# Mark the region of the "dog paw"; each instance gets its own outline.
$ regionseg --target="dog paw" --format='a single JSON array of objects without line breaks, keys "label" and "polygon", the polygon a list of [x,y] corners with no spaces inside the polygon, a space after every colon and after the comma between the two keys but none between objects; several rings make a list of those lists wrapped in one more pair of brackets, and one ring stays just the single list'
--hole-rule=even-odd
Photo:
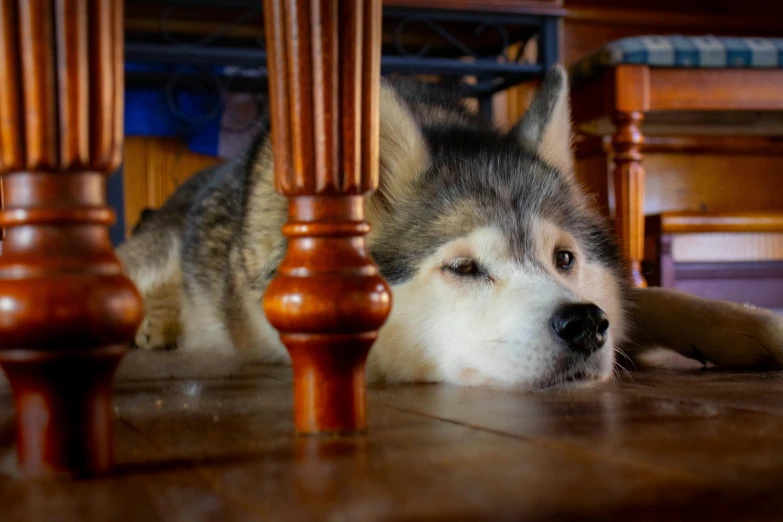
[{"label": "dog paw", "polygon": [[717,366],[729,369],[776,370],[783,369],[783,317],[768,310],[747,306],[722,303],[713,303],[713,313],[705,315],[704,320],[699,322],[697,331],[690,336],[690,348],[695,354],[690,356],[687,349],[679,352],[696,359],[709,361]]},{"label": "dog paw", "polygon": [[783,369],[783,316],[765,309],[758,308],[748,305],[744,305],[745,315],[742,327],[739,331],[741,342],[746,345],[746,353],[755,355],[760,367],[771,369]]},{"label": "dog paw", "polygon": [[640,347],[658,347],[667,348],[692,359],[728,369],[759,370],[783,370],[783,316],[766,309],[730,302],[700,298],[680,291],[658,288],[633,290],[633,329],[629,345]]},{"label": "dog paw", "polygon": [[170,350],[176,348],[176,337],[171,331],[166,321],[158,320],[154,315],[146,314],[138,330],[134,339],[133,347],[137,349],[148,350]]}]

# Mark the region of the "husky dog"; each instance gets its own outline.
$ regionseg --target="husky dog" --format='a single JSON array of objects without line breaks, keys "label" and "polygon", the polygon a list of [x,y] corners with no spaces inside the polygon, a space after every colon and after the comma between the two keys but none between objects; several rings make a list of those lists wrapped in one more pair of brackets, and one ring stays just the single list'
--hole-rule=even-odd
[{"label": "husky dog", "polygon": [[[663,346],[693,359],[733,368],[779,369],[783,364],[783,319],[765,310],[729,303],[705,300],[674,291],[632,288],[613,233],[574,176],[567,75],[559,65],[549,72],[524,118],[505,134],[469,112],[454,96],[418,83],[383,81],[380,104],[380,188],[366,199],[370,251],[393,291],[393,309],[368,357],[368,379],[395,382],[422,381],[535,389],[567,386],[607,379],[612,375],[616,352],[633,354]],[[287,215],[287,201],[273,189],[273,161],[268,125],[244,156],[198,173],[181,186],[161,208],[146,215],[131,238],[117,250],[125,270],[143,294],[147,313],[134,342],[144,350],[178,346],[179,350],[236,352],[270,363],[287,363],[287,352],[263,314],[261,298],[286,248],[281,229]]]}]

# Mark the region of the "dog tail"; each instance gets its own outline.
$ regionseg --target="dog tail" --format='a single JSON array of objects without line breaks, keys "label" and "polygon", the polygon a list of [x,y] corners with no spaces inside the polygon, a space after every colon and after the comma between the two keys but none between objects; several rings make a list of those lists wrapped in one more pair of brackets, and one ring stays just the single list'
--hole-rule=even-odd
[{"label": "dog tail", "polygon": [[735,303],[700,298],[678,291],[659,288],[631,289],[630,330],[625,348],[630,353],[658,347],[670,349],[686,357],[725,368],[742,369],[783,369],[783,317],[767,310]]}]

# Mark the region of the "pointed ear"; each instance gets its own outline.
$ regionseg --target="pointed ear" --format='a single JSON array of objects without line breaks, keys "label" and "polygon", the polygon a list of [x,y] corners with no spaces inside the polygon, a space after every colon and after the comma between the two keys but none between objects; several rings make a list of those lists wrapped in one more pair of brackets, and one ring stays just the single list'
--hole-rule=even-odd
[{"label": "pointed ear", "polygon": [[511,130],[511,135],[525,148],[536,154],[551,165],[568,174],[573,173],[572,134],[570,114],[568,77],[564,68],[557,64],[547,73],[530,106],[524,116]]},{"label": "pointed ear", "polygon": [[391,84],[384,79],[381,84],[379,110],[379,187],[371,198],[385,207],[402,200],[419,174],[427,168],[430,158],[426,142],[416,121],[407,103],[401,99]]}]

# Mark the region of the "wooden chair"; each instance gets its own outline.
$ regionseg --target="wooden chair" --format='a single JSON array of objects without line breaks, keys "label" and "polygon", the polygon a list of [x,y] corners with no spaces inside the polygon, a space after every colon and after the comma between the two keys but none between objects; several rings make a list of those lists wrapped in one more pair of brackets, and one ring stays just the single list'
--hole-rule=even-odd
[{"label": "wooden chair", "polygon": [[[142,318],[142,298],[123,273],[109,243],[108,226],[114,217],[106,204],[106,177],[120,165],[123,135],[123,4],[113,0],[6,0],[0,3],[0,173],[3,177],[4,209],[0,223],[6,230],[0,266],[0,363],[13,389],[17,431],[16,448],[20,471],[27,476],[106,473],[112,468],[111,427],[111,387],[113,374]],[[366,355],[391,308],[389,290],[366,250],[363,194],[377,187],[381,0],[264,0],[277,188],[290,198],[290,220],[283,230],[289,241],[288,252],[263,302],[270,321],[279,329],[294,361],[295,424],[300,433],[355,432],[365,428],[364,366]]]},{"label": "wooden chair", "polygon": [[783,109],[783,41],[779,39],[652,36],[623,39],[609,44],[572,68],[572,82],[573,118],[576,125],[584,129],[603,129],[609,121],[614,127],[612,138],[614,157],[613,181],[615,222],[636,286],[646,286],[640,263],[644,256],[644,195],[645,175],[642,152],[644,137],[641,126],[646,116],[662,113],[669,114],[744,111],[778,111]]}]

